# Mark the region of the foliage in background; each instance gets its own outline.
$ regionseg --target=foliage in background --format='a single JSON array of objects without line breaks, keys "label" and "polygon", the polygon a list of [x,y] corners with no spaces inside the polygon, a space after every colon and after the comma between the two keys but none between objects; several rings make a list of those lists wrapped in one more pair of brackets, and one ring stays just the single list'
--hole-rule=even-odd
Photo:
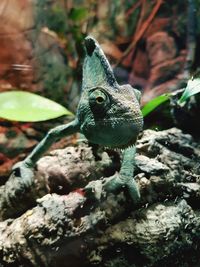
[{"label": "foliage in background", "polygon": [[32,93],[27,92],[23,91],[10,91],[6,92],[0,93],[0,117],[6,119],[15,121],[28,122],[33,122],[44,121],[56,118],[65,115],[73,115],[66,108],[59,104],[51,100]]},{"label": "foliage in background", "polygon": [[145,105],[142,109],[142,113],[144,117],[146,116],[154,110],[159,106],[164,103],[168,100],[170,99],[170,94],[164,94],[159,96],[155,98],[154,98]]},{"label": "foliage in background", "polygon": [[[150,101],[142,108],[142,112],[144,117],[151,113],[154,110],[159,106],[169,100],[174,95],[176,95],[176,90],[175,92],[161,95],[155,98],[154,98]],[[187,85],[180,98],[178,101],[178,104],[182,104],[187,101],[190,97],[200,93],[200,79],[196,78],[197,79],[192,79],[188,81]],[[178,89],[177,94],[179,91]]]},{"label": "foliage in background", "polygon": [[193,79],[189,80],[186,88],[181,97],[179,101],[179,103],[183,103],[184,102],[189,98],[194,95],[200,92],[200,79]]}]

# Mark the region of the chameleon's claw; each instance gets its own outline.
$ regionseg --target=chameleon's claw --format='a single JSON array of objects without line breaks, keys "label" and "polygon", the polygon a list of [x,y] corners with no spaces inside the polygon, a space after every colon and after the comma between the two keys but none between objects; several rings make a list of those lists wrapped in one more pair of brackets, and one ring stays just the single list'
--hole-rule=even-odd
[{"label": "chameleon's claw", "polygon": [[12,169],[12,175],[15,177],[21,178],[23,183],[24,183],[24,186],[29,187],[33,184],[34,180],[34,176],[33,169],[24,161],[22,161],[15,164]]}]

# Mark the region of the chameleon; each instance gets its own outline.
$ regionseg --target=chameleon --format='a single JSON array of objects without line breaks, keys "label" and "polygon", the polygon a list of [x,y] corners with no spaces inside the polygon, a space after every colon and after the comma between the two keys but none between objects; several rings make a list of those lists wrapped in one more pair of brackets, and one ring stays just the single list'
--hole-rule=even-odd
[{"label": "chameleon", "polygon": [[136,150],[135,145],[138,135],[142,131],[143,125],[143,118],[139,104],[141,93],[128,84],[123,85],[119,85],[114,75],[112,68],[98,42],[92,36],[88,36],[84,39],[85,57],[83,64],[82,81],[82,91],[75,118],[74,120],[67,124],[61,125],[51,129],[27,157],[22,161],[14,165],[13,169],[14,175],[20,177],[26,181],[30,181],[30,177],[33,176],[32,171],[42,154],[51,146],[53,142],[57,141],[63,137],[79,132],[85,136],[89,142],[108,148],[115,149],[123,149],[121,170],[114,177],[107,188],[111,191],[115,191],[125,187],[128,191],[130,196],[134,202],[138,201],[140,197],[139,191],[136,183],[133,177],[135,157]]}]

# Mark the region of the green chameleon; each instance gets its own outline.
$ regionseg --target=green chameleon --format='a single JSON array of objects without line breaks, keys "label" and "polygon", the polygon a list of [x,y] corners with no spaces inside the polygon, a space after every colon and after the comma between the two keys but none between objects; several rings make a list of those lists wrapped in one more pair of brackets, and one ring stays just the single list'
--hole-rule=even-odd
[{"label": "green chameleon", "polygon": [[143,126],[143,119],[139,104],[140,96],[140,92],[129,85],[119,85],[116,80],[110,65],[98,43],[93,37],[89,36],[85,38],[85,45],[86,55],[83,66],[82,95],[78,107],[75,119],[70,123],[56,127],[50,130],[42,141],[37,145],[29,156],[23,161],[16,164],[13,169],[14,175],[21,177],[28,184],[33,176],[33,168],[38,160],[46,150],[50,147],[52,143],[63,137],[79,132],[83,134],[91,143],[98,144],[104,147],[123,149],[123,160],[120,172],[115,175],[115,179],[112,179],[107,189],[113,191],[123,188],[127,188],[130,195],[134,202],[138,201],[140,197],[136,182],[133,177],[135,154],[135,144],[137,137]]}]

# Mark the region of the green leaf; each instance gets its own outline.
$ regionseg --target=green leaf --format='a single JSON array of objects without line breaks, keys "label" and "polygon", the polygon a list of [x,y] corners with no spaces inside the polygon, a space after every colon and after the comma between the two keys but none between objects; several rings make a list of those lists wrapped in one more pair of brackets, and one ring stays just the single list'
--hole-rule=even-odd
[{"label": "green leaf", "polygon": [[142,113],[144,117],[148,115],[150,113],[156,108],[160,105],[168,100],[169,100],[171,94],[165,94],[161,95],[153,99],[146,104],[142,109]]},{"label": "green leaf", "polygon": [[183,103],[184,102],[190,97],[200,92],[200,80],[198,77],[197,79],[193,79],[189,80],[187,86],[180,99],[179,98],[179,103]]},{"label": "green leaf", "polygon": [[72,8],[72,9],[69,15],[69,18],[74,21],[80,21],[85,20],[88,16],[88,10],[85,8]]},{"label": "green leaf", "polygon": [[59,117],[63,115],[71,115],[73,114],[64,107],[57,103],[44,97],[29,92],[21,91],[10,91],[6,92],[0,93],[0,117],[6,119],[15,121],[28,122],[34,122],[43,121]]}]

